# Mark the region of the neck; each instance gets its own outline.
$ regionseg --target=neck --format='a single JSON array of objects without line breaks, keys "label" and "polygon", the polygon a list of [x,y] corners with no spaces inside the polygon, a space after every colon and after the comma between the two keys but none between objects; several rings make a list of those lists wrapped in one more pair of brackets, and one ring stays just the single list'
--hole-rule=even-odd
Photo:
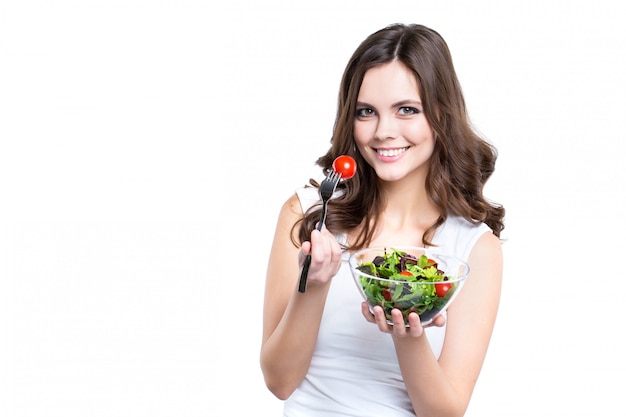
[{"label": "neck", "polygon": [[412,181],[395,181],[382,184],[382,189],[386,204],[381,217],[382,221],[376,240],[397,244],[421,245],[423,233],[439,218],[439,211],[426,192],[424,181],[416,182],[414,177]]}]

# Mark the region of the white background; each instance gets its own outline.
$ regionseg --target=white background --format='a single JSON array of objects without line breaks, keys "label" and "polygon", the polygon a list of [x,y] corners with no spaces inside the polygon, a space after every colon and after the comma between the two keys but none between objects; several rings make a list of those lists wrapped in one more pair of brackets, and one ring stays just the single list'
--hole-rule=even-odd
[{"label": "white background", "polygon": [[625,170],[623,162],[626,36],[616,1],[581,2],[409,1],[324,2],[159,0],[29,1],[0,1],[0,416],[75,416],[218,416],[243,414],[245,409],[262,416],[280,416],[281,404],[265,389],[258,363],[265,267],[277,214],[282,202],[311,176],[315,159],[326,150],[334,119],[337,89],[345,63],[360,41],[371,32],[393,22],[418,22],[438,30],[449,43],[474,125],[501,151],[496,171],[485,192],[506,207],[504,292],[493,340],[467,416],[624,416],[623,392],[624,354],[624,236]]}]

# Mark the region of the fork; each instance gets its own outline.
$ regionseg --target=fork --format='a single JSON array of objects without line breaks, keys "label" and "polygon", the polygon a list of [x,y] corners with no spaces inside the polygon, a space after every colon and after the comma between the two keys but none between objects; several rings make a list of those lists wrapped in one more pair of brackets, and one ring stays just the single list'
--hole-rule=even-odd
[{"label": "fork", "polygon": [[[319,193],[322,200],[322,211],[320,220],[317,227],[317,231],[321,231],[326,218],[327,208],[327,204],[334,193],[337,186],[341,178],[340,174],[333,170],[327,176],[322,182],[320,186]],[[308,272],[311,261],[311,256],[309,253],[305,259],[302,270],[299,283],[298,292],[304,293],[306,289],[306,284]]]}]

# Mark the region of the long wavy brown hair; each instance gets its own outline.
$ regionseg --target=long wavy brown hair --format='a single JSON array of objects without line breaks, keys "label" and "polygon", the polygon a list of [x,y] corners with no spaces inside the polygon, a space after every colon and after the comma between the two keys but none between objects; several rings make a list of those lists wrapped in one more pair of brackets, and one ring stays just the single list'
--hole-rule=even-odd
[{"label": "long wavy brown hair", "polygon": [[[426,181],[426,190],[440,212],[439,217],[424,234],[422,241],[425,246],[432,246],[431,238],[448,216],[460,216],[473,223],[485,222],[498,238],[504,227],[504,207],[487,200],[483,194],[484,185],[494,171],[498,151],[474,130],[469,120],[464,99],[447,44],[436,31],[421,25],[394,24],[373,33],[361,43],[348,62],[341,81],[336,118],[328,152],[316,161],[326,174],[332,170],[332,162],[340,155],[351,155],[357,162],[357,172],[354,177],[337,185],[344,193],[329,201],[326,227],[333,233],[358,232],[347,249],[354,250],[367,246],[376,231],[384,205],[376,173],[366,162],[355,147],[353,132],[357,98],[365,73],[371,68],[396,60],[402,62],[416,77],[425,116],[434,132],[435,144]],[[319,218],[320,205],[316,205],[306,212],[303,219],[294,226],[293,240],[297,246],[308,239]],[[311,185],[319,186],[316,181],[310,180]]]}]

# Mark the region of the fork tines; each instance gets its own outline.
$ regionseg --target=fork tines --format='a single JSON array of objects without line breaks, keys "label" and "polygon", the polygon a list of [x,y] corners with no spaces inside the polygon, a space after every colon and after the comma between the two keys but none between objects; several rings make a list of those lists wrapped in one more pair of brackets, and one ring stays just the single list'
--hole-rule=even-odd
[{"label": "fork tines", "polygon": [[331,182],[335,183],[335,185],[339,182],[341,178],[341,174],[333,170],[327,176],[325,180],[331,181]]}]

